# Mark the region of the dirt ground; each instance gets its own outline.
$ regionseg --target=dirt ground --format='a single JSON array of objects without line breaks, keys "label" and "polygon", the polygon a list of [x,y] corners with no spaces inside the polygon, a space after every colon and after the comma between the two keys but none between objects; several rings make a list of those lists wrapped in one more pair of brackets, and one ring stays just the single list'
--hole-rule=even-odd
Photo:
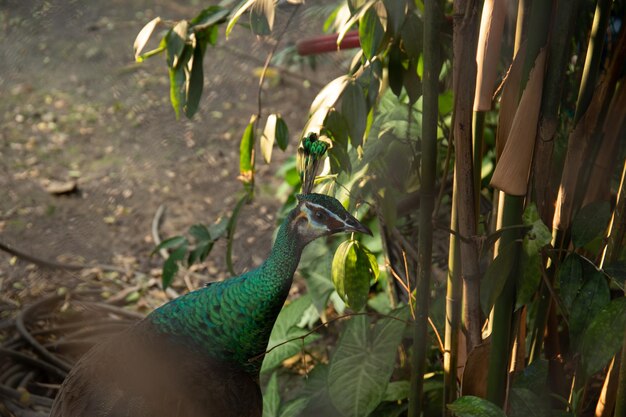
[{"label": "dirt ground", "polygon": [[[169,87],[164,57],[159,56],[141,64],[134,64],[132,46],[135,36],[145,23],[158,15],[167,19],[190,18],[210,3],[201,1],[125,0],[92,1],[62,0],[0,0],[0,242],[42,259],[59,262],[117,265],[125,270],[146,272],[146,276],[96,270],[85,272],[65,272],[33,266],[0,251],[0,310],[13,309],[43,294],[95,280],[112,282],[117,290],[130,286],[156,294],[162,258],[149,255],[154,246],[150,226],[159,205],[167,207],[160,231],[162,237],[183,233],[194,223],[210,224],[231,212],[242,189],[238,180],[239,140],[248,119],[257,109],[258,72],[274,39],[256,39],[246,28],[236,28],[227,42],[221,33],[218,47],[209,50],[205,62],[205,89],[198,114],[191,120],[177,120],[169,102]],[[234,257],[235,270],[240,272],[258,265],[268,252],[277,212],[284,199],[276,193],[283,180],[275,175],[282,162],[296,152],[299,133],[306,120],[309,105],[320,87],[342,71],[331,58],[324,58],[316,73],[307,68],[293,68],[295,75],[272,76],[263,91],[263,113],[280,112],[288,123],[292,140],[285,154],[277,150],[269,167],[258,155],[256,196],[254,202],[244,208],[235,236]],[[321,30],[321,24],[305,11],[309,3],[298,12],[282,43],[286,45]],[[218,243],[206,263],[196,271],[217,280],[228,276],[224,262],[225,242]],[[64,185],[76,181],[78,191],[63,196],[51,193],[50,186]],[[283,25],[291,11],[289,7],[277,13],[277,27]],[[186,288],[181,275],[173,287],[180,292]],[[201,284],[202,278],[195,277],[187,286]]]}]

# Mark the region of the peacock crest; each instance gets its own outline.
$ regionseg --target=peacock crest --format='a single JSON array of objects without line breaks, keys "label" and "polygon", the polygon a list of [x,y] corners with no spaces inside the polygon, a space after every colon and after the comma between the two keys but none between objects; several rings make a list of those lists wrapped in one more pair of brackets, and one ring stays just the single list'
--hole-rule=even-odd
[{"label": "peacock crest", "polygon": [[298,150],[297,163],[297,167],[299,172],[302,185],[302,194],[307,194],[311,193],[314,185],[314,181],[326,151],[332,147],[332,143],[327,132],[323,129],[320,135],[314,132],[309,132],[302,140]]}]

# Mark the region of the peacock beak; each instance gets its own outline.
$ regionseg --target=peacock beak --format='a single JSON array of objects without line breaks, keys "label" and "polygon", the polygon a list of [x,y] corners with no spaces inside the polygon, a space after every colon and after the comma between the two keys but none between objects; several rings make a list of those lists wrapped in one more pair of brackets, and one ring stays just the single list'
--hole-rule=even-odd
[{"label": "peacock beak", "polygon": [[372,231],[366,226],[357,220],[356,218],[349,214],[347,216],[344,220],[344,224],[343,229],[344,232],[355,232],[364,233],[373,236]]}]

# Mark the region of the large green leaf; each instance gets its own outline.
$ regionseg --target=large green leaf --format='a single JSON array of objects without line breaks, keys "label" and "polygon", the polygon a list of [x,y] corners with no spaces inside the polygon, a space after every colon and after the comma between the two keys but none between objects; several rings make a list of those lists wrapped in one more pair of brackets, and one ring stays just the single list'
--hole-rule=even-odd
[{"label": "large green leaf", "polygon": [[560,266],[558,272],[558,278],[560,289],[560,294],[563,305],[569,314],[572,304],[583,284],[583,277],[581,259],[577,254],[573,253],[568,255]]},{"label": "large green leaf", "polygon": [[[301,339],[296,339],[308,333],[307,331],[297,326],[306,310],[311,306],[312,301],[310,295],[306,295],[294,301],[282,309],[272,330],[268,346],[268,350],[278,345],[280,345],[266,354],[263,363],[261,372],[267,372],[277,367],[286,359],[297,354],[302,349],[303,343]],[[320,337],[315,334],[311,334],[304,339],[304,344],[310,343]],[[287,343],[283,343],[289,340],[292,340]]]},{"label": "large green leaf", "polygon": [[354,147],[359,147],[362,143],[367,121],[367,116],[366,99],[362,89],[356,82],[352,81],[346,87],[343,94],[341,112],[347,123],[351,142]]},{"label": "large green leaf", "polygon": [[404,400],[404,399],[408,398],[410,389],[410,381],[403,380],[401,381],[394,381],[389,383],[386,388],[385,393],[382,399],[384,401],[392,401],[392,402]]},{"label": "large green leaf", "polygon": [[461,396],[451,404],[446,405],[448,408],[459,417],[506,417],[504,411],[488,400],[473,396]]},{"label": "large green leaf", "polygon": [[208,7],[203,10],[195,17],[190,22],[192,26],[198,26],[207,27],[215,24],[219,22],[228,16],[229,10],[223,7],[214,5]]},{"label": "large green leaf", "polygon": [[583,334],[597,313],[605,307],[610,302],[610,293],[607,281],[601,272],[594,270],[590,273],[586,273],[584,277],[584,283],[572,304],[569,321],[570,338],[575,349],[580,345],[581,339]]},{"label": "large green leaf", "polygon": [[175,111],[177,120],[180,116],[180,113],[184,108],[186,104],[187,94],[187,80],[185,72],[185,67],[193,52],[191,46],[184,46],[182,54],[178,62],[179,66],[168,68],[170,81],[170,101]]},{"label": "large green leaf", "polygon": [[518,249],[518,244],[512,243],[501,249],[499,253],[487,269],[481,281],[480,296],[481,306],[484,313],[488,315],[496,300],[502,291],[509,276],[515,265],[516,252]]},{"label": "large green leaf", "polygon": [[359,34],[360,44],[366,59],[371,60],[377,53],[384,35],[384,30],[375,8],[373,7],[367,10],[360,20],[359,25]]},{"label": "large green leaf", "polygon": [[406,15],[404,23],[401,30],[402,45],[407,54],[410,59],[418,59],[422,51],[423,35],[423,27],[422,22],[415,12],[411,12]]},{"label": "large green leaf", "polygon": [[539,396],[534,392],[525,388],[512,388],[509,393],[509,410],[508,417],[550,417],[551,415],[549,403],[545,401],[545,399]]},{"label": "large green leaf", "polygon": [[333,282],[338,293],[341,297],[350,307],[356,311],[360,310],[366,305],[370,286],[370,279],[373,275],[376,280],[379,273],[376,257],[370,251],[355,240],[349,240],[344,242],[340,245],[335,253],[332,264],[332,276]]},{"label": "large green leaf", "polygon": [[381,319],[370,329],[371,320],[366,316],[355,316],[350,320],[338,342],[335,352],[331,359],[328,377],[328,384],[329,394],[333,404],[342,415],[346,417],[368,416],[382,400],[395,364],[397,347],[401,340],[405,326],[404,320],[408,312],[404,308],[394,311],[392,315],[402,320],[387,318]]},{"label": "large green leaf", "polygon": [[589,204],[581,209],[576,215],[572,223],[572,227],[571,231],[573,244],[577,247],[581,247],[602,235],[605,231],[611,216],[610,203],[601,201]]},{"label": "large green leaf", "polygon": [[289,132],[288,127],[286,123],[279,113],[277,114],[276,127],[275,134],[276,142],[279,148],[284,151],[287,147],[289,142]]},{"label": "large green leaf", "polygon": [[626,329],[626,297],[621,297],[612,301],[601,310],[593,319],[589,325],[583,337],[581,350],[583,363],[586,374],[590,376],[604,367],[610,359],[619,349],[624,339],[624,333]]},{"label": "large green leaf", "polygon": [[271,376],[265,389],[263,396],[263,412],[262,417],[279,417],[280,401],[277,378],[277,374],[275,371]]}]

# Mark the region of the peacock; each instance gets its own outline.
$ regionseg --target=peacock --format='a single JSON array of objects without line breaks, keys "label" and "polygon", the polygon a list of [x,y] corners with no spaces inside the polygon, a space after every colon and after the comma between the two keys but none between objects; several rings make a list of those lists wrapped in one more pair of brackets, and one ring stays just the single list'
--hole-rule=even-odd
[{"label": "peacock", "polygon": [[297,195],[297,205],[287,216],[280,227],[269,256],[258,268],[223,281],[213,283],[175,299],[155,310],[144,319],[117,336],[95,347],[81,358],[63,383],[53,405],[50,417],[200,417],[260,417],[262,413],[262,396],[259,384],[259,372],[272,328],[286,299],[304,247],[317,238],[343,232],[357,232],[371,234],[370,230],[349,213],[336,198],[310,192],[319,162],[329,144],[313,133],[304,138],[301,153],[304,157],[303,194]]}]

